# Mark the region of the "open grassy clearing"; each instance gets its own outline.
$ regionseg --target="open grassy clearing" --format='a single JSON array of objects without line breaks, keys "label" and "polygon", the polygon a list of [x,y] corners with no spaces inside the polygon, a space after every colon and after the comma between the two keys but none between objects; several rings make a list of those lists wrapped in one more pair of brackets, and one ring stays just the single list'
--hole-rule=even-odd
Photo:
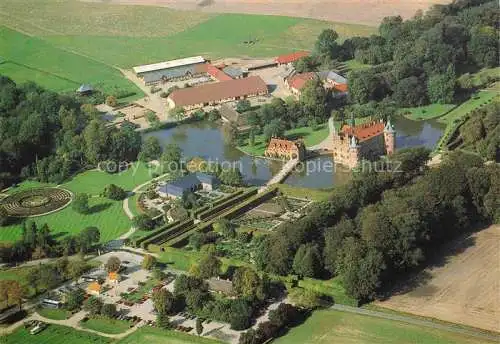
[{"label": "open grassy clearing", "polygon": [[277,344],[328,344],[332,343],[345,344],[412,344],[416,343],[423,344],[468,344],[491,343],[460,334],[408,324],[400,322],[331,310],[320,310],[313,313],[301,326],[291,329],[289,333],[273,342]]},{"label": "open grassy clearing", "polygon": [[474,95],[467,101],[463,103],[453,110],[444,116],[437,120],[442,123],[449,124],[458,119],[460,119],[473,110],[489,102],[499,94],[497,92],[489,91],[479,91]]},{"label": "open grassy clearing", "polygon": [[135,344],[139,343],[158,344],[221,344],[222,342],[207,338],[187,334],[179,332],[170,331],[144,326],[117,343],[122,344]]},{"label": "open grassy clearing", "polygon": [[[62,210],[48,215],[28,219],[28,221],[33,221],[40,225],[46,223],[50,226],[51,233],[55,235],[57,239],[61,239],[65,235],[71,234],[73,235],[79,233],[83,228],[94,226],[100,229],[101,235],[101,242],[106,242],[116,238],[130,229],[131,222],[125,214],[123,210],[121,201],[114,201],[99,197],[95,197],[90,199],[89,203],[91,208],[91,214],[80,214],[74,211],[70,205]],[[17,240],[22,236],[21,223],[0,228],[0,241],[12,242]]]},{"label": "open grassy clearing", "polygon": [[[26,68],[34,69],[51,77],[50,83],[51,89],[62,91],[74,91],[81,83],[90,83],[96,88],[108,93],[124,90],[131,92],[142,93],[139,88],[122,76],[119,70],[92,59],[74,53],[59,49],[39,38],[28,36],[0,25],[0,50],[1,58],[15,64],[8,64],[10,74],[16,76],[26,72]],[[26,81],[25,75],[20,81]],[[18,66],[17,70],[14,66]]]},{"label": "open grassy clearing", "polygon": [[114,319],[110,319],[105,317],[98,317],[94,318],[91,318],[84,322],[80,322],[81,327],[89,329],[108,334],[118,334],[122,333],[126,331],[130,328],[131,323],[127,321]]},{"label": "open grassy clearing", "polygon": [[12,333],[1,338],[1,343],[6,344],[65,344],[69,343],[74,344],[90,344],[88,343],[100,344],[111,343],[113,340],[90,333],[73,329],[69,327],[52,324],[50,324],[46,329],[36,335],[31,335],[28,330],[25,330],[24,327],[20,327]]},{"label": "open grassy clearing", "polygon": [[406,118],[417,121],[420,120],[427,120],[440,117],[444,115],[454,109],[457,106],[453,104],[430,104],[430,105],[418,107],[408,108],[403,108],[399,110],[399,113],[403,114]]},{"label": "open grassy clearing", "polygon": [[40,309],[37,309],[37,313],[43,317],[54,320],[64,320],[68,318],[72,314],[69,311],[62,309],[42,308],[38,308]]},{"label": "open grassy clearing", "polygon": [[278,187],[281,192],[285,195],[291,197],[306,199],[309,199],[315,201],[323,201],[328,199],[331,194],[331,190],[314,189],[299,187],[291,185],[285,184],[279,184]]},{"label": "open grassy clearing", "polygon": [[[289,139],[297,139],[302,138],[307,148],[308,147],[313,146],[320,143],[327,138],[329,133],[329,129],[327,124],[322,124],[315,131],[310,127],[302,127],[289,130],[285,131],[285,137]],[[264,155],[267,145],[264,140],[264,135],[255,135],[255,144],[252,146],[249,145],[249,139],[245,140],[246,144],[238,147],[239,149],[248,154],[256,156],[260,156]]]}]

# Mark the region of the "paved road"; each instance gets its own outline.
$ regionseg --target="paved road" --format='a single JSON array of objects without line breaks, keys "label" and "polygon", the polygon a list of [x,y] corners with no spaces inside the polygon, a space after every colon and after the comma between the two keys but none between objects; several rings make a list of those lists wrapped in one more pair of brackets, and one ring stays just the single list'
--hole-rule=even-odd
[{"label": "paved road", "polygon": [[390,320],[404,322],[420,326],[442,330],[466,335],[480,339],[484,339],[493,341],[500,342],[500,334],[496,335],[478,330],[476,331],[472,329],[463,328],[458,325],[438,323],[428,320],[420,319],[409,316],[388,313],[364,309],[338,304],[336,304],[330,308],[339,311],[352,313],[374,317]]}]

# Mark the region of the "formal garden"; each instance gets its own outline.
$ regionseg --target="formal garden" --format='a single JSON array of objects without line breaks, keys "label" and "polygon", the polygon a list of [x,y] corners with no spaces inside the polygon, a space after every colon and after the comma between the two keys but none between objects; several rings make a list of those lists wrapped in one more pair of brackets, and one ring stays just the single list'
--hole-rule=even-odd
[{"label": "formal garden", "polygon": [[36,188],[17,192],[0,200],[0,204],[7,212],[8,216],[13,217],[24,217],[39,216],[60,210],[69,204],[72,198],[72,194],[67,190],[60,188]]}]

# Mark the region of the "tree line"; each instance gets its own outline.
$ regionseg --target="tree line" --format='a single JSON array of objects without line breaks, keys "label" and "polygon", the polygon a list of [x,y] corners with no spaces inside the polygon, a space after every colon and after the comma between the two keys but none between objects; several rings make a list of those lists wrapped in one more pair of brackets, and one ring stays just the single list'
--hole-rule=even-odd
[{"label": "tree line", "polygon": [[499,203],[497,196],[500,189],[500,168],[496,165],[484,165],[480,157],[460,152],[450,153],[439,167],[426,168],[429,151],[423,148],[399,151],[392,161],[400,161],[399,173],[367,171],[358,175],[347,185],[336,188],[327,202],[320,203],[309,215],[297,221],[282,226],[264,239],[255,259],[259,268],[269,273],[283,275],[294,274],[300,277],[327,278],[339,276],[348,294],[361,301],[372,299],[389,288],[396,279],[421,266],[435,249],[477,225],[500,221]]}]

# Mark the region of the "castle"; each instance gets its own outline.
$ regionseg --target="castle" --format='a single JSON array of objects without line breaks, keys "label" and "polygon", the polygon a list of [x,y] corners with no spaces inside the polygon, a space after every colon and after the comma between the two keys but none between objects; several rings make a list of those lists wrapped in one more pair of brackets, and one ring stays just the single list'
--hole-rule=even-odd
[{"label": "castle", "polygon": [[395,150],[395,139],[396,133],[389,119],[385,125],[383,121],[374,121],[358,125],[355,124],[354,118],[351,118],[350,123],[342,125],[340,131],[335,130],[333,134],[333,153],[335,162],[346,166],[350,168],[355,168],[363,160],[374,160],[383,155],[392,155]]}]

